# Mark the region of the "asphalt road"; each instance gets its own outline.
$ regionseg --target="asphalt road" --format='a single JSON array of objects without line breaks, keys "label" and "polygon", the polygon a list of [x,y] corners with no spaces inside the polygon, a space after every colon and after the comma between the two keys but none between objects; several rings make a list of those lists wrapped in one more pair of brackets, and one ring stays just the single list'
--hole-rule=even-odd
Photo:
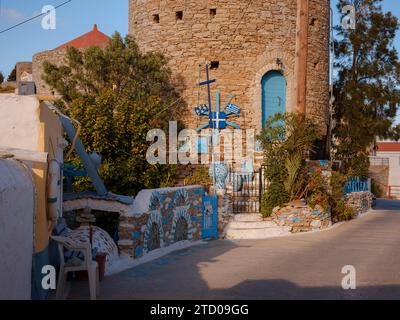
[{"label": "asphalt road", "polygon": [[[379,200],[375,210],[360,218],[325,231],[264,240],[214,241],[174,253],[157,260],[107,278],[101,284],[101,299],[333,299],[400,299],[400,201]],[[344,290],[341,285],[343,277],[342,268],[347,264],[355,267],[357,288],[353,290]],[[73,282],[69,299],[88,299],[88,282]]]}]

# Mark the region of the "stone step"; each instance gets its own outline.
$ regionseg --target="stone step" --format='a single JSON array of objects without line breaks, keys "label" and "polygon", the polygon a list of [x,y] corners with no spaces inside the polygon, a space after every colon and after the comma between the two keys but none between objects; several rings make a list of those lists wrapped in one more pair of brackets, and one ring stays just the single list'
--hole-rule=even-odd
[{"label": "stone step", "polygon": [[277,224],[272,221],[233,221],[229,224],[228,228],[237,229],[256,229],[273,228],[278,226]]},{"label": "stone step", "polygon": [[282,227],[277,226],[277,227],[260,228],[250,229],[240,229],[228,228],[226,235],[226,239],[232,240],[257,239],[265,239],[270,238],[287,235],[291,235],[290,234],[291,227]]},{"label": "stone step", "polygon": [[237,222],[259,222],[263,221],[261,214],[257,213],[246,213],[244,214],[235,214],[234,217],[234,221]]}]

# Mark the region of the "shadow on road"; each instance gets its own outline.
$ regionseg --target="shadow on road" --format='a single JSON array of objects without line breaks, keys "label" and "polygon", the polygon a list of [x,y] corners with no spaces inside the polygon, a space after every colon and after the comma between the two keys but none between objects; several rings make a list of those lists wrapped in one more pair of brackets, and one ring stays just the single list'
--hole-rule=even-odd
[{"label": "shadow on road", "polygon": [[[288,299],[292,300],[307,299],[315,300],[336,299],[342,300],[363,299],[400,299],[400,262],[398,258],[400,219],[400,200],[378,199],[374,213],[348,223],[339,228],[334,228],[329,231],[298,236],[260,240],[236,241],[216,241],[175,252],[156,260],[106,278],[101,284],[101,299],[114,300],[184,300],[222,300],[226,299],[237,300],[265,300]],[[357,290],[344,290],[340,284],[344,276],[341,272],[343,265],[353,265],[357,270]],[[89,291],[87,282],[78,282],[74,281],[69,299],[89,299]]]},{"label": "shadow on road", "polygon": [[390,199],[377,199],[376,204],[374,208],[374,210],[398,210],[400,213],[400,200]]},{"label": "shadow on road", "polygon": [[[102,282],[100,299],[111,300],[255,300],[299,300],[303,299],[316,300],[339,300],[400,299],[400,285],[361,285],[354,290],[344,290],[341,286],[342,275],[338,274],[337,286],[301,286],[291,281],[283,279],[248,279],[230,287],[227,283],[219,282],[219,278],[226,276],[231,276],[228,270],[220,270],[211,283],[203,277],[204,269],[210,267],[212,263],[217,263],[221,256],[227,254],[234,249],[247,246],[238,242],[222,241],[216,241],[204,246],[195,247],[172,253],[167,256],[107,278]],[[80,282],[73,281],[70,299],[89,299],[88,282]],[[254,266],[250,268],[262,268],[262,266]],[[192,259],[186,259],[189,255]],[[292,266],[294,272],[296,267]]]}]

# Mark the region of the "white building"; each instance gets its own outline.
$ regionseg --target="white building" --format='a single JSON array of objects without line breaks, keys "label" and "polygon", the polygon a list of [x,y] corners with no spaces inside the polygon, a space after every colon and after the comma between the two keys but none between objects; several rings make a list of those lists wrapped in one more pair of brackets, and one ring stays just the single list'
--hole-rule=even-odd
[{"label": "white building", "polygon": [[389,166],[389,171],[387,184],[388,188],[388,195],[394,197],[400,197],[400,142],[379,142],[377,146],[376,156],[371,157],[371,165],[380,166]]}]

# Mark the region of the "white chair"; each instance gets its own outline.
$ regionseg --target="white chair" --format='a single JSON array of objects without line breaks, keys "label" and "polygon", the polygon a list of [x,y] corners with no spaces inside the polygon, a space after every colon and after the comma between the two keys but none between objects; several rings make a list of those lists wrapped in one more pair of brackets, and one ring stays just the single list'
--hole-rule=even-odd
[{"label": "white chair", "polygon": [[[69,238],[65,237],[55,236],[50,237],[58,244],[58,248],[60,256],[60,267],[59,276],[56,294],[57,299],[64,299],[64,288],[67,276],[69,272],[82,271],[86,270],[88,274],[90,293],[90,299],[95,301],[100,292],[99,279],[99,270],[97,262],[92,260],[91,246],[90,243],[76,242]],[[81,252],[84,254],[84,259],[79,265],[75,265],[67,262],[65,262],[64,253],[64,247],[70,251]]]}]

